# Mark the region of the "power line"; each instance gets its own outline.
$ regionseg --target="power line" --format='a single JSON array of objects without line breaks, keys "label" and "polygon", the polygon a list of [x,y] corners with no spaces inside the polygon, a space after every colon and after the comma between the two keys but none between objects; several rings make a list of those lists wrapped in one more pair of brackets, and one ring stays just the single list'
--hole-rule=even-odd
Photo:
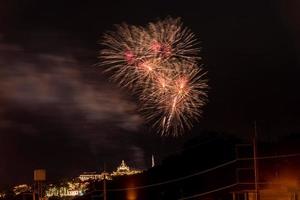
[{"label": "power line", "polygon": [[[260,160],[273,159],[286,158],[300,156],[300,153],[296,153],[292,154],[284,154],[280,155],[266,156],[262,156],[255,158]],[[253,157],[249,157],[247,158],[240,158],[237,160],[253,160]]]},{"label": "power line", "polygon": [[[178,200],[184,200],[198,197],[202,196],[216,192],[224,190],[238,185],[253,185],[256,183],[254,182],[238,182],[240,183],[236,183],[229,185],[216,189],[206,192],[202,193],[200,193],[190,196],[181,198]],[[270,182],[257,182],[257,184],[261,184],[276,185],[281,185],[279,184],[278,184]]]},{"label": "power line", "polygon": [[203,196],[209,194],[220,191],[233,187],[239,184],[235,183],[230,185],[229,185],[216,189],[206,192],[202,193],[200,193],[190,196],[181,198],[178,200],[183,200],[190,199]]},{"label": "power line", "polygon": [[[258,184],[263,185],[278,185],[280,184],[276,184],[272,182],[258,182]],[[255,184],[255,182],[238,182],[239,185],[250,185]]]},{"label": "power line", "polygon": [[107,190],[110,191],[123,191],[130,190],[143,189],[147,188],[152,187],[163,185],[180,181],[191,178],[192,177],[200,175],[217,169],[232,164],[236,162],[236,160],[232,160],[232,161],[227,162],[211,168],[201,171],[200,171],[196,173],[185,176],[179,178],[173,179],[166,181],[153,184],[151,184],[143,186],[132,187],[128,188],[113,189]]},{"label": "power line", "polygon": [[[256,183],[254,182],[239,182],[237,183],[236,183],[229,185],[216,189],[206,192],[202,193],[199,193],[191,196],[185,197],[178,199],[179,200],[183,200],[190,199],[203,196],[209,194],[220,191],[233,187],[239,185],[253,185]],[[259,184],[277,185],[281,185],[279,184],[277,184],[272,182],[256,182]]]},{"label": "power line", "polygon": [[[233,160],[232,160],[216,166],[208,169],[197,172],[196,173],[181,177],[178,178],[165,181],[152,184],[134,187],[123,188],[111,189],[106,190],[109,192],[115,192],[122,191],[133,190],[144,189],[158,186],[172,183],[180,181],[191,178],[192,177],[204,174],[215,170],[226,166],[234,163],[238,161],[249,160],[253,160],[253,158],[241,158]],[[269,156],[258,157],[256,158],[262,160],[267,159],[275,159],[293,157],[300,156],[300,153],[296,153],[294,154],[288,154]],[[103,192],[103,190],[94,190],[97,191]],[[240,183],[236,183],[234,184],[238,184]],[[209,191],[210,193],[212,192],[210,191]],[[228,187],[230,186],[225,186]]]},{"label": "power line", "polygon": [[[180,181],[191,178],[192,177],[207,173],[211,171],[213,171],[219,168],[221,168],[234,163],[238,160],[233,160],[216,166],[202,171],[196,172],[196,173],[181,177],[178,178],[165,181],[152,184],[141,186],[133,187],[123,188],[113,189],[109,189],[106,191],[111,192],[121,191],[134,190],[143,189],[168,184]],[[97,191],[104,191],[102,190],[94,190]]]},{"label": "power line", "polygon": [[[216,192],[224,190],[240,184],[244,185],[259,184],[273,184],[275,183],[267,182],[242,182],[240,183],[236,183],[222,187],[217,189],[202,193],[200,193],[190,196],[181,198],[178,200],[183,200],[190,199],[202,196]],[[286,158],[300,156],[300,153],[297,153],[293,154],[288,154],[280,155],[268,156],[256,157],[256,159],[264,160],[265,159],[273,159]],[[240,159],[236,159],[239,160],[252,160],[255,158],[242,158]]]}]

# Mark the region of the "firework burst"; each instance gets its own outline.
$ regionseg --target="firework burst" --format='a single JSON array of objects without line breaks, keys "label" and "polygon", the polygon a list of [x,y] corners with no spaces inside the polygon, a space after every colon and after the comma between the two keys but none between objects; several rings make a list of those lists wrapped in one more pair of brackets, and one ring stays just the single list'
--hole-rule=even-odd
[{"label": "firework burst", "polygon": [[147,30],[147,37],[145,41],[147,45],[151,51],[150,52],[156,56],[162,57],[166,60],[173,60],[180,61],[184,60],[184,61],[192,63],[200,59],[199,54],[199,48],[197,48],[197,44],[198,44],[197,40],[195,36],[188,28],[184,28],[180,18],[175,19],[167,18],[167,19],[159,21],[155,23],[149,23]]},{"label": "firework burst", "polygon": [[167,19],[148,24],[145,28],[124,24],[116,26],[116,31],[113,31],[105,33],[101,43],[104,47],[100,52],[101,66],[105,67],[106,71],[113,71],[112,78],[122,87],[128,88],[138,96],[141,105],[140,110],[148,121],[162,135],[178,135],[191,128],[193,123],[201,116],[201,108],[205,105],[207,97],[207,81],[205,78],[205,73],[198,63],[200,59],[199,54],[198,42],[195,36],[189,29],[184,27],[179,19],[167,18]]}]

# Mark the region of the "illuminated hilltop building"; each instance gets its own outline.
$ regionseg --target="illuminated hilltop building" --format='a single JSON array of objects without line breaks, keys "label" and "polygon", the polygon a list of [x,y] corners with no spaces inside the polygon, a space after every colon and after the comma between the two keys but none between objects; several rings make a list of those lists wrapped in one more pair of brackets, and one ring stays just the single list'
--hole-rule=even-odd
[{"label": "illuminated hilltop building", "polygon": [[[55,196],[60,197],[69,197],[82,196],[86,191],[88,187],[90,181],[99,181],[104,179],[108,180],[112,180],[112,176],[117,176],[130,175],[137,174],[142,172],[143,171],[139,170],[130,169],[122,159],[121,165],[117,168],[117,170],[111,173],[104,172],[100,173],[94,172],[85,172],[78,177],[80,181],[79,182],[75,179],[64,184],[56,185],[50,184],[47,189],[46,192],[46,196],[49,197]],[[21,187],[19,188],[23,188],[23,186]]]},{"label": "illuminated hilltop building", "polygon": [[116,169],[118,170],[113,172],[112,171],[111,176],[116,176],[131,175],[137,174],[142,172],[143,171],[139,170],[130,169],[129,166],[128,167],[123,159],[121,163],[121,165]]},{"label": "illuminated hilltop building", "polygon": [[96,180],[101,180],[101,174],[99,174],[95,172],[85,172],[79,176],[79,178],[81,181]]},{"label": "illuminated hilltop building", "polygon": [[112,172],[113,173],[101,172],[103,173],[89,172],[85,172],[79,176],[79,179],[82,181],[100,180],[103,180],[105,175],[105,179],[108,180],[112,180],[112,176],[116,176],[129,175],[137,174],[143,172],[140,170],[131,169],[129,166],[127,166],[124,160],[123,159],[119,167],[117,167],[117,170]]},{"label": "illuminated hilltop building", "polygon": [[111,180],[111,178],[110,174],[109,174],[105,172],[100,173],[92,172],[85,172],[79,176],[79,179],[82,181],[100,180],[103,180],[104,178],[105,175],[106,180]]}]

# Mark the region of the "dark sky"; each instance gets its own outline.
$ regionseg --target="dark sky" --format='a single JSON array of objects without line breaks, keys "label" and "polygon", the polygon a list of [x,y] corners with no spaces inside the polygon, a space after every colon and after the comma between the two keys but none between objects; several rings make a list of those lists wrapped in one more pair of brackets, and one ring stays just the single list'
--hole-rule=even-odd
[{"label": "dark sky", "polygon": [[[179,149],[184,141],[189,138],[201,135],[201,130],[210,130],[230,133],[245,137],[250,135],[254,120],[258,122],[260,138],[274,139],[281,135],[292,133],[300,133],[299,85],[300,37],[300,1],[272,0],[211,0],[155,0],[151,1],[57,0],[0,0],[0,184],[26,182],[32,180],[32,170],[36,168],[47,168],[49,180],[61,177],[75,176],[83,171],[101,170],[105,161],[108,169],[112,169],[123,159],[127,160],[129,165],[141,168],[148,168],[152,152],[160,160],[166,155]],[[105,30],[112,29],[114,24],[125,22],[138,25],[144,25],[149,22],[166,16],[181,17],[185,25],[191,28],[201,41],[204,68],[208,71],[209,83],[209,103],[204,109],[203,118],[187,136],[176,138],[161,138],[151,131],[137,111],[136,100],[110,82],[96,65],[99,39]]]}]

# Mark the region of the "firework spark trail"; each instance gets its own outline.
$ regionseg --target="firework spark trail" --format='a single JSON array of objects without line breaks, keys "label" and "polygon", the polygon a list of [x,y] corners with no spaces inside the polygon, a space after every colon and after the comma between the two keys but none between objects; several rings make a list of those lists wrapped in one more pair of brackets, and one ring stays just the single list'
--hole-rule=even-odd
[{"label": "firework spark trail", "polygon": [[169,130],[170,126],[171,120],[173,117],[177,102],[178,97],[176,96],[173,100],[173,101],[170,113],[167,120],[166,131],[167,132]]},{"label": "firework spark trail", "polygon": [[207,81],[204,77],[205,73],[197,64],[200,59],[199,54],[198,42],[194,34],[187,28],[183,27],[182,22],[178,19],[168,18],[161,21],[151,23],[145,28],[123,24],[116,27],[116,31],[107,32],[103,37],[102,44],[104,47],[100,52],[101,66],[105,67],[107,71],[113,72],[112,78],[123,87],[128,88],[138,96],[141,104],[141,111],[149,122],[163,135],[178,135],[183,133],[186,128],[189,129],[192,127],[192,122],[197,120],[201,114],[201,108],[205,105],[207,97]]}]

